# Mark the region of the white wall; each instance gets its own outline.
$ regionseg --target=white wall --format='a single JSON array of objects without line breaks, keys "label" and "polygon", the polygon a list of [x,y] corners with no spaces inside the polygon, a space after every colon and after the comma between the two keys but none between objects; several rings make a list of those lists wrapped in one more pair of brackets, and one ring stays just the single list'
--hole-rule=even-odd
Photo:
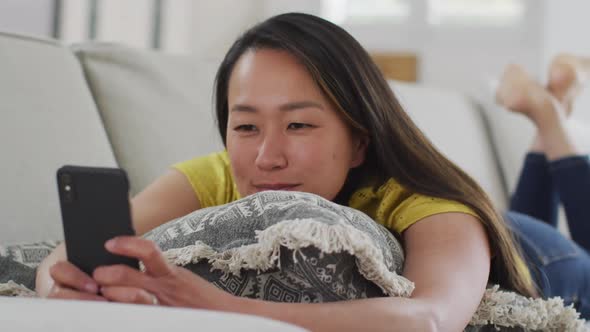
[{"label": "white wall", "polygon": [[244,1],[224,0],[208,1],[174,0],[166,2],[164,10],[163,45],[163,50],[174,53],[189,53],[211,57],[222,57],[233,42],[244,30],[262,19],[264,12],[265,0],[248,0]]},{"label": "white wall", "polygon": [[0,3],[0,31],[23,33],[37,36],[46,37],[51,36],[53,23],[53,1],[43,0],[45,1],[35,0],[2,0]]},{"label": "white wall", "polygon": [[[530,18],[524,26],[511,29],[477,29],[461,27],[449,28],[444,27],[433,29],[427,28],[423,21],[425,16],[424,1],[413,3],[415,9],[408,23],[401,25],[394,24],[377,26],[347,25],[342,26],[351,34],[370,52],[374,51],[385,52],[389,51],[396,52],[404,51],[415,53],[419,59],[419,81],[424,84],[459,90],[478,97],[491,80],[499,75],[504,66],[511,62],[519,63],[532,72],[536,73],[540,64],[540,33],[538,27],[542,12],[534,7],[529,14]],[[320,15],[320,1],[306,0],[297,2],[286,0],[266,0],[265,17],[289,11],[299,11]]]},{"label": "white wall", "polygon": [[[546,69],[553,56],[561,52],[567,52],[590,57],[590,40],[587,35],[590,30],[590,21],[589,17],[590,9],[590,1],[586,0],[570,0],[566,1],[544,0],[544,21],[541,28],[543,32],[541,61],[542,65],[541,72],[543,77],[546,78]],[[586,88],[574,106],[574,117],[590,124],[590,89]]]}]

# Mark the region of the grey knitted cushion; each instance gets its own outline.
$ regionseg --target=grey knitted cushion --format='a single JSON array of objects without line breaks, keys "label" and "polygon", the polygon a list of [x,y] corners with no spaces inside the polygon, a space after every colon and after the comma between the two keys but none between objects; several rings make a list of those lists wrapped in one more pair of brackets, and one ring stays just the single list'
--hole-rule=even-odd
[{"label": "grey knitted cushion", "polygon": [[[161,226],[145,236],[158,244],[170,261],[186,267],[219,287],[235,295],[281,302],[325,302],[384,296],[410,296],[415,285],[400,275],[404,260],[401,244],[392,233],[359,211],[333,203],[313,194],[294,192],[269,191],[256,194],[222,206],[199,210]],[[564,308],[561,299],[529,299],[512,292],[501,291],[497,286],[490,286],[465,332],[495,331],[583,331],[584,325],[573,308]]]},{"label": "grey knitted cushion", "polygon": [[268,191],[247,197],[223,206],[199,210],[161,226],[146,234],[146,238],[153,240],[167,255],[170,260],[191,270],[221,288],[235,295],[281,302],[328,302],[382,296],[409,296],[414,284],[398,275],[402,271],[404,257],[400,243],[391,232],[361,212],[350,208],[338,205],[313,194],[278,191]]},{"label": "grey knitted cushion", "polygon": [[36,269],[42,260],[57,246],[57,242],[52,241],[28,244],[19,244],[4,246],[0,246],[0,284],[10,281],[16,281],[30,289],[34,289]]}]

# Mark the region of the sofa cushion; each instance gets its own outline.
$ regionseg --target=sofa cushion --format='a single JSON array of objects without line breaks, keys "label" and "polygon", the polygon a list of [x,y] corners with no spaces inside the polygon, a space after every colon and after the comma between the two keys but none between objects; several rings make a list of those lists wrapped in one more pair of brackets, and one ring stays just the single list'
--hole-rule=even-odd
[{"label": "sofa cushion", "polygon": [[0,243],[29,242],[63,238],[55,175],[57,169],[64,164],[73,164],[103,166],[115,166],[115,161],[100,119],[78,62],[69,49],[54,42],[0,33],[0,140],[2,144],[2,162],[0,166],[0,182],[2,186],[0,193]]},{"label": "sofa cushion", "polygon": [[463,95],[458,92],[449,91],[425,86],[391,81],[390,84],[405,110],[416,124],[443,154],[458,165],[478,182],[491,198],[498,208],[505,208],[507,199],[503,185],[502,176],[499,170],[499,166],[484,119],[478,107]]},{"label": "sofa cushion", "polygon": [[129,174],[132,193],[137,193],[165,171],[171,164],[222,149],[213,118],[212,95],[212,88],[218,61],[197,59],[190,56],[167,55],[155,52],[138,50],[116,45],[96,43],[74,45],[75,51],[85,71],[88,83],[99,108],[118,163]]},{"label": "sofa cushion", "polygon": [[[155,52],[135,50],[115,45],[93,43],[77,45],[75,49],[85,70],[92,91],[103,118],[119,164],[130,173],[132,192],[137,193],[166,169],[171,163],[218,150],[221,146],[213,118],[212,95],[214,75],[219,61],[198,59],[188,56],[167,55]],[[478,181],[500,207],[505,206],[506,197],[486,127],[477,108],[459,93],[396,82],[392,84],[410,115],[425,132],[430,139],[452,160],[457,163]],[[444,110],[439,109],[440,105],[446,105]]]},{"label": "sofa cushion", "polygon": [[[486,118],[490,125],[493,141],[498,151],[502,169],[505,174],[507,187],[510,193],[515,189],[522,166],[524,158],[533,141],[536,130],[532,122],[524,116],[520,114],[512,112],[497,104],[493,98],[494,92],[493,87],[490,90],[482,92],[481,96],[478,96],[478,101],[482,106]],[[581,152],[590,153],[590,121],[587,114],[579,114],[586,110],[575,110],[569,124],[571,130],[572,136]]]},{"label": "sofa cushion", "polygon": [[[533,141],[536,130],[532,122],[523,115],[509,111],[495,102],[494,95],[497,82],[493,81],[488,86],[488,90],[483,90],[477,97],[478,102],[481,106],[484,115],[490,127],[494,146],[498,154],[501,172],[504,176],[505,186],[510,194],[514,192],[523,164],[524,158]],[[573,138],[581,152],[590,153],[590,120],[584,110],[575,109],[569,124]],[[562,206],[559,210],[559,229],[564,235],[569,236],[566,218]]]}]

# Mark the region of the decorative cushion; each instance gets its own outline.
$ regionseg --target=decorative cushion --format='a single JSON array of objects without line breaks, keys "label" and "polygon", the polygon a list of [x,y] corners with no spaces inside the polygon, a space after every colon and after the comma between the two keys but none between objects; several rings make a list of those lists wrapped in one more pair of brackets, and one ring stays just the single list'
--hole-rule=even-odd
[{"label": "decorative cushion", "polygon": [[275,191],[252,195],[221,207],[214,207],[200,210],[161,226],[146,234],[146,238],[153,240],[176,264],[183,265],[226,291],[239,296],[284,302],[327,302],[381,296],[409,296],[414,284],[399,275],[403,266],[403,255],[402,246],[392,233],[361,212],[333,203],[313,194]]},{"label": "decorative cushion", "polygon": [[[400,275],[404,260],[401,244],[392,233],[359,211],[333,203],[313,194],[294,192],[271,191],[259,193],[225,205],[199,210],[154,229],[145,236],[157,243],[171,262],[184,266],[221,288],[235,295],[281,302],[325,302],[382,296],[410,296],[415,285]],[[565,308],[561,299],[530,299],[514,293],[500,290],[498,286],[489,286],[466,331],[584,331],[584,323],[572,307]]]},{"label": "decorative cushion", "polygon": [[39,242],[41,243],[14,245],[4,247],[0,246],[0,284],[11,281],[15,281],[29,289],[35,289],[35,280],[36,268],[47,255],[57,246],[58,242]]}]

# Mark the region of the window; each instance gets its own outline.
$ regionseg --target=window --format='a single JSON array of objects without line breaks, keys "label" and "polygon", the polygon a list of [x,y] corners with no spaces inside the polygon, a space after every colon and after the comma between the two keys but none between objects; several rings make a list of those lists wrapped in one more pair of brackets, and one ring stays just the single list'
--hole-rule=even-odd
[{"label": "window", "polygon": [[410,9],[409,0],[323,0],[321,9],[323,17],[337,24],[350,23],[357,23],[361,24],[387,21],[388,22],[398,22],[402,21],[408,17],[410,13]]},{"label": "window", "polygon": [[527,0],[322,0],[321,15],[337,24],[364,24],[403,23],[412,15],[413,19],[417,19],[428,25],[460,25],[483,26],[506,26],[518,24],[524,19]]},{"label": "window", "polygon": [[442,24],[473,25],[512,25],[516,24],[522,20],[525,13],[525,5],[523,0],[428,0],[428,23],[433,25]]}]

